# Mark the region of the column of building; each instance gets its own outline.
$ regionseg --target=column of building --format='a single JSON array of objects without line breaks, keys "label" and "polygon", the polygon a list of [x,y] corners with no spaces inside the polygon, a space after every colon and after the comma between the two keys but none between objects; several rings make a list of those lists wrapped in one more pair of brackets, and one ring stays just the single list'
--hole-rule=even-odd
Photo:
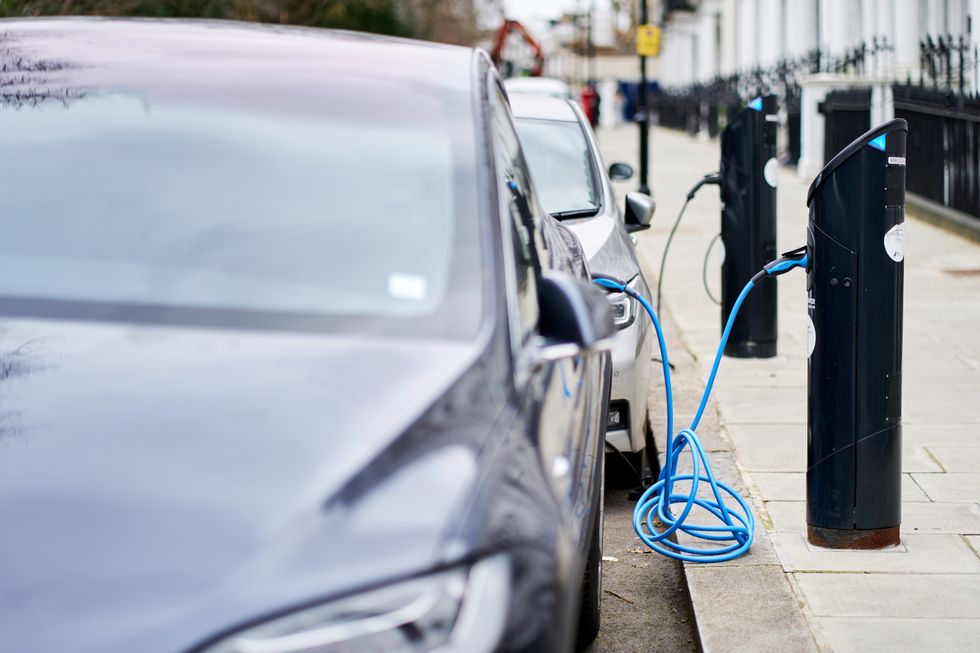
[{"label": "column of building", "polygon": [[755,69],[759,62],[758,37],[758,0],[737,0],[736,7],[737,41],[736,45],[737,63],[737,69],[744,71]]},{"label": "column of building", "polygon": [[697,17],[697,33],[696,44],[698,53],[697,60],[698,65],[697,76],[698,81],[709,82],[720,75],[719,62],[719,40],[718,36],[721,6],[721,0],[704,0]]},{"label": "column of building", "polygon": [[760,67],[765,68],[771,67],[784,58],[785,46],[785,37],[783,15],[784,0],[757,0],[757,20],[758,30],[756,35],[758,63]]}]

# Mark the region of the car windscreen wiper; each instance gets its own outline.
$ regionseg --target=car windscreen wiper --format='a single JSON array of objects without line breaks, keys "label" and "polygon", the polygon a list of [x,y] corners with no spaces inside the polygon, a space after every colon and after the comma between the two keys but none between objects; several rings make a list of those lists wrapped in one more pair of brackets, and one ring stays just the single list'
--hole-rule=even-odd
[{"label": "car windscreen wiper", "polygon": [[587,208],[555,212],[551,213],[552,216],[560,220],[565,219],[585,217],[591,217],[595,215],[599,212],[599,207],[590,207]]}]

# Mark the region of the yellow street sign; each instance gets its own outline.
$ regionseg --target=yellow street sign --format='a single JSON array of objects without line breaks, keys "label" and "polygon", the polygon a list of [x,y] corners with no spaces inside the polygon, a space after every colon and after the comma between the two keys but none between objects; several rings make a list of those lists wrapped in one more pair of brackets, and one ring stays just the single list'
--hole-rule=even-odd
[{"label": "yellow street sign", "polygon": [[636,51],[639,56],[647,56],[654,57],[659,56],[661,45],[661,28],[653,24],[645,24],[637,27],[636,36]]}]

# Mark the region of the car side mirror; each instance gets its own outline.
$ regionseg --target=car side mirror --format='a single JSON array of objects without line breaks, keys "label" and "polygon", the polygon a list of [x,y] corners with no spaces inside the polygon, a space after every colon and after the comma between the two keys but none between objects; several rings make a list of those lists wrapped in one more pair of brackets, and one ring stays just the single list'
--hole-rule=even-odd
[{"label": "car side mirror", "polygon": [[618,181],[625,181],[631,179],[634,173],[634,170],[632,166],[623,162],[614,162],[609,166],[608,175],[611,180]]},{"label": "car side mirror", "polygon": [[580,281],[564,273],[547,272],[538,285],[538,293],[540,312],[539,333],[543,340],[541,354],[543,359],[550,360],[578,354],[581,350],[594,350],[609,349],[617,330],[614,324],[611,305],[604,292],[591,284]]},{"label": "car side mirror", "polygon": [[632,232],[648,229],[655,211],[656,205],[653,199],[648,195],[638,192],[630,192],[626,194],[625,203],[625,214],[624,219],[627,231]]}]

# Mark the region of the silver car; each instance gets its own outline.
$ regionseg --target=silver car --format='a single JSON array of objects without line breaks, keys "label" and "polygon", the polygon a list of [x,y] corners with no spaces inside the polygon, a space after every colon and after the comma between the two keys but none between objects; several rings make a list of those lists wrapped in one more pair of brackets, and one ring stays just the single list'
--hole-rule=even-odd
[{"label": "silver car", "polygon": [[[640,269],[630,232],[648,228],[654,209],[653,200],[641,193],[627,193],[624,212],[617,206],[609,178],[620,180],[632,177],[632,168],[626,163],[615,163],[605,172],[594,135],[580,107],[572,101],[512,92],[510,102],[519,135],[543,208],[571,229],[581,241],[592,274],[610,276],[628,284],[644,297],[650,297],[649,287]],[[607,425],[607,448],[624,454],[635,472],[639,473],[647,437],[647,403],[651,354],[655,336],[651,322],[636,301],[624,294],[611,294],[618,329],[613,352],[613,379]]]},{"label": "silver car", "polygon": [[562,79],[543,77],[513,77],[504,80],[503,84],[508,94],[512,95],[517,93],[569,99],[573,98],[571,87]]}]

